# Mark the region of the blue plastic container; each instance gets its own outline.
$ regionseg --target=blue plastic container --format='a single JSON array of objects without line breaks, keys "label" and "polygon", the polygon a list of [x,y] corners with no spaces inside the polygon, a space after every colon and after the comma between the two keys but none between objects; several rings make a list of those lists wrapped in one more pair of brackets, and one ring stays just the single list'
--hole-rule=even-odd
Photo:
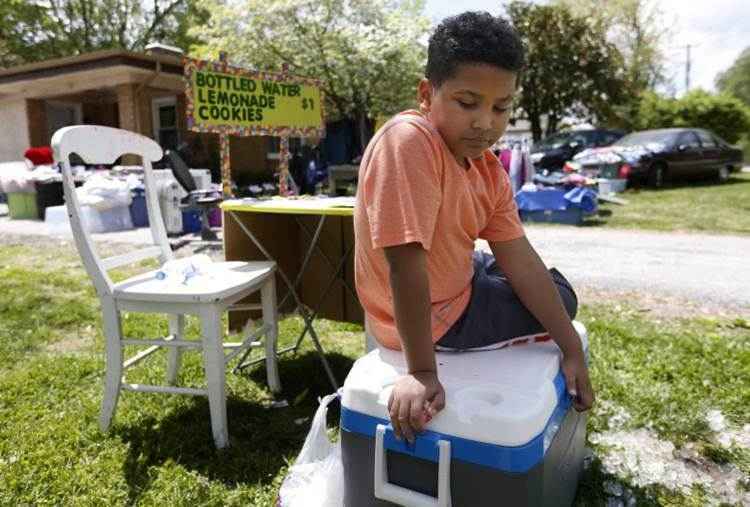
[{"label": "blue plastic container", "polygon": [[520,210],[520,214],[522,221],[526,222],[549,223],[553,223],[573,225],[582,225],[584,214],[582,208],[572,207],[567,209],[559,210],[554,209],[530,211],[524,210]]},{"label": "blue plastic container", "polygon": [[183,233],[196,233],[201,231],[201,215],[200,211],[196,210],[182,210],[183,228]]},{"label": "blue plastic container", "polygon": [[144,227],[148,227],[149,223],[145,197],[145,191],[142,189],[132,189],[132,201],[130,207],[130,212],[133,226],[137,228]]}]

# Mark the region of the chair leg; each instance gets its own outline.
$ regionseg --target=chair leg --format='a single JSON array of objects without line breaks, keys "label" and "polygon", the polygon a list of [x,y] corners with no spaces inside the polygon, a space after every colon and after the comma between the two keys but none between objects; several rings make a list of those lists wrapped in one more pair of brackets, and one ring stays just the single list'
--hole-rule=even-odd
[{"label": "chair leg", "polygon": [[106,343],[106,364],[104,396],[102,402],[99,424],[103,432],[108,431],[116,410],[122,379],[122,346],[121,342],[122,332],[120,314],[111,298],[102,298],[103,327]]},{"label": "chair leg", "polygon": [[267,380],[269,387],[273,393],[277,393],[281,391],[281,386],[277,364],[278,319],[276,301],[275,275],[271,274],[266,282],[261,289],[261,296],[263,319],[264,325],[268,326],[269,330],[266,334],[265,344]]},{"label": "chair leg", "polygon": [[203,309],[200,313],[205,376],[206,376],[213,437],[217,448],[225,448],[228,444],[228,435],[225,390],[225,360],[222,341],[221,312],[218,307],[212,306]]},{"label": "chair leg", "polygon": [[[166,380],[168,385],[174,385],[176,381],[181,364],[182,347],[169,347],[167,359],[167,373]],[[176,339],[182,340],[184,337],[185,319],[185,315],[169,315],[169,332]]]}]

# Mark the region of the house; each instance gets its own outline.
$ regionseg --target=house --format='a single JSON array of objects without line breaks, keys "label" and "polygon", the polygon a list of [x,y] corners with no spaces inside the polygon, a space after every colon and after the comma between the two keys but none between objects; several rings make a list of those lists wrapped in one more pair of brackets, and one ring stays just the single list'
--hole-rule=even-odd
[{"label": "house", "polygon": [[[155,44],[142,53],[113,50],[98,51],[71,57],[49,60],[0,70],[0,162],[20,160],[28,147],[49,145],[52,134],[61,127],[79,124],[95,124],[130,130],[153,138],[166,150],[186,141],[190,147],[192,167],[210,168],[217,181],[219,168],[219,142],[217,134],[196,133],[187,130],[185,115],[185,89],[181,50]],[[231,137],[231,154],[233,179],[239,182],[260,179],[271,174],[278,163],[278,141],[267,137]]]}]

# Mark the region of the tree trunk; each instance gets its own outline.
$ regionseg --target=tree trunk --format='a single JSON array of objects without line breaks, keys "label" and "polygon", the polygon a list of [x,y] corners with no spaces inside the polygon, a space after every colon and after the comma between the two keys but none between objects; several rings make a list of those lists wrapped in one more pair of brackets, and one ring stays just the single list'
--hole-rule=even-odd
[{"label": "tree trunk", "polygon": [[542,131],[540,119],[540,115],[536,112],[528,112],[528,117],[531,124],[532,137],[534,142],[535,143],[541,140],[542,136]]},{"label": "tree trunk", "polygon": [[357,130],[360,143],[360,153],[363,154],[372,136],[372,124],[363,108],[357,108],[355,112],[355,121],[357,126]]},{"label": "tree trunk", "polygon": [[558,120],[557,116],[554,114],[548,114],[548,120],[546,128],[546,135],[547,137],[555,133],[557,128]]}]

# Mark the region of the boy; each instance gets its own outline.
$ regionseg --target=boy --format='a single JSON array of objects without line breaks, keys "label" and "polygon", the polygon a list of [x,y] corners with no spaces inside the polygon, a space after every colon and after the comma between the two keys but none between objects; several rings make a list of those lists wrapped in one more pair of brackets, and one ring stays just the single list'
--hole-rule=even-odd
[{"label": "boy", "polygon": [[[406,437],[410,443],[431,417],[445,405],[445,394],[437,375],[434,346],[458,349],[485,347],[506,339],[548,331],[563,352],[562,369],[577,411],[589,409],[594,400],[580,340],[571,323],[577,304],[574,292],[558,272],[549,273],[524,235],[506,173],[489,149],[505,130],[525,55],[517,32],[504,20],[485,13],[469,12],[444,20],[430,39],[426,75],[417,88],[421,111],[406,111],[389,120],[371,141],[361,162],[355,216],[355,274],[357,290],[372,334],[385,347],[403,350],[409,373],[395,382],[388,407],[396,438]],[[479,237],[487,240],[494,255],[474,253],[474,241]]]}]

